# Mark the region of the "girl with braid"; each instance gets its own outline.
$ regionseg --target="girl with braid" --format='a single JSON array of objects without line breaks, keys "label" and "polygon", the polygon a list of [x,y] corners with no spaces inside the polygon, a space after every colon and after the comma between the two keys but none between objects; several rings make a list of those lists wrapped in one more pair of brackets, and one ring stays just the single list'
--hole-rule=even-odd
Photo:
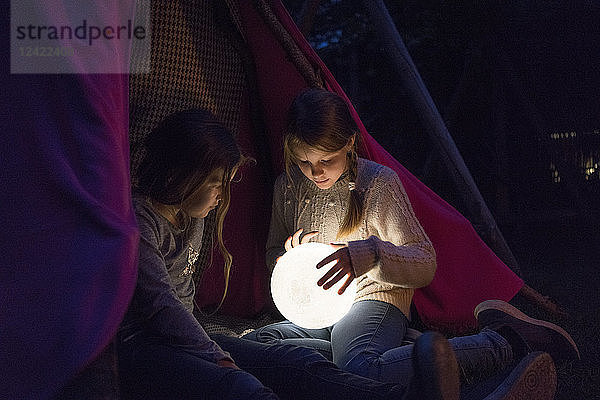
[{"label": "girl with braid", "polygon": [[[304,329],[288,321],[273,324],[250,333],[246,337],[259,341],[283,340],[316,348],[342,368],[365,373],[365,352],[381,354],[391,347],[400,346],[406,330],[414,289],[428,285],[433,278],[436,268],[435,252],[432,244],[415,216],[399,178],[393,170],[357,156],[359,130],[344,100],[336,94],[322,89],[308,89],[295,98],[290,108],[284,139],[284,155],[286,172],[277,179],[274,187],[273,206],[266,255],[268,266],[272,269],[279,257],[292,248],[311,239],[334,246],[337,250],[317,265],[325,273],[317,284],[326,289],[345,278],[338,292],[343,293],[352,280],[357,279],[357,294],[350,311],[332,327],[321,329]],[[336,260],[335,266],[326,265]]]},{"label": "girl with braid", "polygon": [[[272,214],[267,245],[267,262],[271,270],[279,257],[292,248],[312,240],[333,245],[337,250],[317,264],[317,268],[325,267],[317,284],[327,290],[339,281],[343,282],[338,292],[342,294],[352,281],[356,280],[356,296],[350,311],[333,326],[321,329],[305,329],[287,321],[272,324],[247,334],[246,338],[265,343],[284,342],[315,348],[344,370],[385,382],[407,382],[413,375],[412,346],[404,344],[414,290],[430,284],[436,270],[436,255],[432,243],[417,219],[398,175],[388,167],[356,156],[359,130],[345,101],[337,94],[320,89],[310,89],[301,93],[291,105],[284,140],[285,172],[275,182]],[[489,301],[481,304],[475,311],[482,329],[478,334],[450,339],[463,376],[468,383],[474,377],[488,377],[511,365],[533,351],[546,351],[556,360],[578,358],[577,348],[568,334],[558,326],[527,317],[505,302]],[[534,362],[546,362],[538,358]]]}]

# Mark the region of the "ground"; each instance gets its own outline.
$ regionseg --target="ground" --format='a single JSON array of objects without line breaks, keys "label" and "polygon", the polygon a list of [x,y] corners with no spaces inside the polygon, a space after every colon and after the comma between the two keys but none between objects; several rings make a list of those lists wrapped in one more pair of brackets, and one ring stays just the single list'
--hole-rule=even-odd
[{"label": "ground", "polygon": [[565,318],[560,318],[541,311],[530,303],[516,297],[514,303],[527,313],[537,318],[543,318],[559,324],[569,332],[578,345],[581,355],[581,360],[557,365],[558,381],[557,400],[568,399],[600,399],[600,294],[599,290],[600,282],[600,229],[596,223],[581,220],[577,222],[542,224],[526,229],[506,228],[503,233],[520,264],[522,275],[527,284],[558,303],[569,315]]}]

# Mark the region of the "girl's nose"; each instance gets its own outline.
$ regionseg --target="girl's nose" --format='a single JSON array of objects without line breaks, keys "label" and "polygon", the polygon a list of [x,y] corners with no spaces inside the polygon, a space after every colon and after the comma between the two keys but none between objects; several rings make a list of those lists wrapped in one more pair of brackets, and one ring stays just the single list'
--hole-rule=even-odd
[{"label": "girl's nose", "polygon": [[324,172],[323,168],[317,164],[315,165],[311,165],[311,172],[314,178],[322,175]]}]

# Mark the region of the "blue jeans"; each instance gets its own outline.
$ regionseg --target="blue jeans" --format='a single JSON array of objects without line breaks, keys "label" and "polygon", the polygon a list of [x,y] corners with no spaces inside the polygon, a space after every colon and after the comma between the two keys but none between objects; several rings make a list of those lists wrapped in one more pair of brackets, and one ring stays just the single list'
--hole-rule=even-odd
[{"label": "blue jeans", "polygon": [[287,344],[265,344],[234,337],[216,335],[212,338],[225,350],[229,352],[236,363],[242,370],[220,367],[213,363],[202,359],[192,350],[167,343],[163,340],[143,335],[138,335],[125,342],[119,340],[118,353],[122,392],[125,398],[142,399],[261,399],[335,399],[352,400],[401,398],[406,389],[402,386],[378,382],[343,371],[314,350]]},{"label": "blue jeans", "polygon": [[277,399],[270,389],[263,386],[260,381],[247,372],[231,368],[219,367],[214,363],[203,359],[192,349],[172,344],[163,339],[143,334],[139,334],[126,341],[118,340],[118,364],[121,393],[124,399],[205,399],[209,400],[228,399]]},{"label": "blue jeans", "polygon": [[[333,326],[322,329],[304,329],[288,321],[272,324],[258,329],[244,336],[244,338],[264,343],[290,343],[316,349],[344,370],[382,382],[407,384],[412,377],[412,345],[403,344],[408,322],[406,316],[395,306],[380,301],[366,300],[354,303],[349,313]],[[484,329],[479,334],[453,338],[449,341],[455,352],[464,383],[470,383],[493,375],[513,364],[512,348],[504,338],[494,331]]]}]

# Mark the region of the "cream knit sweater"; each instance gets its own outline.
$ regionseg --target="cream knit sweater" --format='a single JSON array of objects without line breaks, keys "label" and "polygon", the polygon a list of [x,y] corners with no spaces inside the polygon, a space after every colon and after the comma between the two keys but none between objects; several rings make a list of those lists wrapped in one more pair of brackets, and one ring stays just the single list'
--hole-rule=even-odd
[{"label": "cream knit sweater", "polygon": [[[397,307],[408,317],[414,289],[428,285],[433,278],[436,267],[435,252],[431,242],[416,218],[405,191],[396,173],[392,169],[359,157],[356,187],[364,200],[364,218],[359,228],[343,241],[348,244],[352,264],[357,280],[357,293],[355,301],[370,299],[390,303]],[[293,167],[290,182],[284,173],[275,181],[272,214],[267,245],[267,262],[272,271],[277,257],[284,253],[284,241],[301,227],[306,232],[319,231],[319,235],[311,240],[324,243],[338,242],[336,235],[346,212],[349,195],[347,174],[343,175],[330,189],[322,190],[302,174],[298,168]]]}]

